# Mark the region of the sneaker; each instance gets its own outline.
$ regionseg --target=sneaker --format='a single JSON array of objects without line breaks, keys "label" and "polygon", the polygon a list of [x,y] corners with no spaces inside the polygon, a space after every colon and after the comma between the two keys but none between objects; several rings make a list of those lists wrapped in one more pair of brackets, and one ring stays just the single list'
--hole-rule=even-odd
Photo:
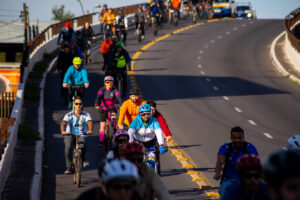
[{"label": "sneaker", "polygon": [[99,142],[98,146],[99,148],[103,148],[105,145],[105,143],[103,142]]},{"label": "sneaker", "polygon": [[89,162],[88,161],[84,161],[83,164],[84,169],[85,168],[89,166]]},{"label": "sneaker", "polygon": [[143,41],[145,37],[144,36],[143,34],[141,38]]},{"label": "sneaker", "polygon": [[65,174],[69,174],[67,175],[72,174],[71,168],[68,167],[68,169],[67,167],[64,173]]}]

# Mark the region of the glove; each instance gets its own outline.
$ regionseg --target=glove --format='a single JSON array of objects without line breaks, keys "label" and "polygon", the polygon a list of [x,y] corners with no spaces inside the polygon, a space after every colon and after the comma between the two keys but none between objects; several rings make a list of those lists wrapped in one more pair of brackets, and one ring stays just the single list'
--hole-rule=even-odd
[{"label": "glove", "polygon": [[161,155],[167,152],[167,150],[168,150],[166,146],[161,146],[159,147],[160,153]]}]

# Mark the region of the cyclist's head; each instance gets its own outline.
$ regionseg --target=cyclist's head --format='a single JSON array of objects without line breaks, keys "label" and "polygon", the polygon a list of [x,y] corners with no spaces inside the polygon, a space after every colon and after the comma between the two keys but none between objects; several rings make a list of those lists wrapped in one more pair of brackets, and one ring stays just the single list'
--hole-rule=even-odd
[{"label": "cyclist's head", "polygon": [[124,15],[124,14],[123,10],[119,10],[119,15]]},{"label": "cyclist's head", "polygon": [[241,179],[242,183],[248,191],[253,193],[258,192],[260,187],[262,176],[262,165],[260,159],[257,155],[250,154],[246,154],[239,158],[237,166],[237,169]]},{"label": "cyclist's head", "polygon": [[299,200],[300,198],[300,156],[299,152],[295,151],[286,150],[280,150],[273,153],[269,156],[264,164],[264,173],[266,181],[270,189],[270,194],[275,197],[277,197],[273,199],[288,200]]},{"label": "cyclist's head", "polygon": [[139,108],[139,113],[143,122],[148,122],[150,118],[151,112],[151,106],[148,104],[142,104]]},{"label": "cyclist's head", "polygon": [[68,44],[64,44],[63,47],[63,51],[67,53],[71,52],[70,51],[70,46]]},{"label": "cyclist's head", "polygon": [[81,58],[79,57],[74,57],[73,60],[73,64],[76,69],[79,69],[82,62],[81,63]]},{"label": "cyclist's head", "polygon": [[118,49],[122,49],[123,45],[123,43],[119,41],[118,40],[115,44],[115,47]]},{"label": "cyclist's head", "polygon": [[89,22],[85,22],[85,27],[87,30],[90,26]]},{"label": "cyclist's head", "polygon": [[73,105],[75,109],[75,111],[79,111],[83,109],[83,105],[82,98],[78,96],[76,96],[74,100],[74,105]]},{"label": "cyclist's head", "polygon": [[105,185],[105,187],[107,194],[111,199],[115,200],[119,200],[123,199],[126,200],[130,200],[135,187],[138,180],[138,172],[136,166],[130,162],[126,160],[120,160],[116,159],[108,163],[106,163],[104,169],[102,173],[102,178]]},{"label": "cyclist's head", "polygon": [[147,100],[147,105],[148,103],[151,107],[151,115],[153,116],[155,114],[156,110],[156,102],[152,100]]},{"label": "cyclist's head", "polygon": [[288,148],[290,150],[298,150],[299,152],[300,148],[300,135],[295,135],[291,137],[288,139],[287,149]]},{"label": "cyclist's head", "polygon": [[137,141],[135,141],[131,143],[127,143],[124,149],[124,151],[126,159],[127,159],[136,165],[139,170],[141,169],[143,165],[143,161],[145,152],[144,145],[141,143]]},{"label": "cyclist's head", "polygon": [[124,130],[120,130],[116,132],[114,138],[115,143],[119,154],[119,156],[124,156],[125,152],[124,151],[125,145],[128,143],[129,139],[129,133],[128,135],[127,131]]},{"label": "cyclist's head", "polygon": [[64,28],[70,28],[71,26],[70,22],[65,22],[64,26],[66,27]]},{"label": "cyclist's head", "polygon": [[81,30],[80,32],[79,30],[75,32],[76,37],[81,37],[82,35]]},{"label": "cyclist's head", "polygon": [[113,13],[112,12],[112,8],[109,8],[108,11],[109,14]]},{"label": "cyclist's head", "polygon": [[243,147],[242,146],[243,141],[244,143],[244,132],[242,128],[240,127],[233,127],[231,130],[231,138],[233,145],[239,148]]},{"label": "cyclist's head", "polygon": [[141,12],[142,10],[142,6],[140,4],[138,7],[138,11]]},{"label": "cyclist's head", "polygon": [[147,8],[146,4],[145,6],[144,4],[142,7],[143,10],[146,10]]},{"label": "cyclist's head", "polygon": [[129,92],[129,96],[131,100],[133,103],[137,103],[139,99],[140,95],[140,93],[138,89],[131,89]]},{"label": "cyclist's head", "polygon": [[107,9],[107,4],[103,4],[103,8]]},{"label": "cyclist's head", "polygon": [[111,38],[111,34],[110,33],[106,33],[105,38],[106,36],[106,40],[110,40]]},{"label": "cyclist's head", "polygon": [[105,87],[111,89],[113,86],[114,78],[111,76],[106,76],[104,79],[104,81]]}]

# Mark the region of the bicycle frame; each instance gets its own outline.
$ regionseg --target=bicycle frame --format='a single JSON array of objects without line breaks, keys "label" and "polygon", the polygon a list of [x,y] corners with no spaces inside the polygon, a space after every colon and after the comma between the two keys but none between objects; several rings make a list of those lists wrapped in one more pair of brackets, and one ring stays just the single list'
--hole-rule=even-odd
[{"label": "bicycle frame", "polygon": [[82,160],[82,151],[79,147],[79,145],[78,138],[81,136],[77,135],[74,137],[75,143],[75,149],[73,150],[73,154],[72,165],[74,169],[73,180],[75,185],[76,183],[77,187],[80,187],[81,181],[81,175],[83,163]]},{"label": "bicycle frame", "polygon": [[153,168],[157,174],[160,174],[160,155],[157,149],[156,148],[155,144],[154,146],[150,147],[151,148],[146,148],[146,152],[144,158],[144,162],[149,166]]},{"label": "bicycle frame", "polygon": [[117,121],[117,113],[113,112],[115,110],[109,110],[108,112],[108,116],[106,120],[105,129],[106,140],[105,151],[108,152],[112,147],[112,142],[114,134],[114,130],[116,129]]}]

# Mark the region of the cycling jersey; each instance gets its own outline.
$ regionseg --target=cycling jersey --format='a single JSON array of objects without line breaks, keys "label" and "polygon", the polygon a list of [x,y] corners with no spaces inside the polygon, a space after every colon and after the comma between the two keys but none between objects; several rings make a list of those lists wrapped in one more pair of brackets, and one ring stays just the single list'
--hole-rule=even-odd
[{"label": "cycling jersey", "polygon": [[141,118],[141,117],[140,113],[133,121],[130,125],[128,132],[128,133],[130,137],[129,142],[131,142],[135,139],[141,142],[147,142],[155,138],[156,135],[156,137],[159,145],[163,145],[164,143],[163,133],[161,128],[159,124],[155,118],[151,116],[150,117],[148,122],[146,123],[143,122]]},{"label": "cycling jersey", "polygon": [[110,46],[113,45],[113,41],[111,39],[110,41],[104,40],[102,44],[101,45],[100,52],[105,54],[109,52],[110,50]]},{"label": "cycling jersey", "polygon": [[149,10],[153,16],[154,15],[159,14],[159,10],[158,6],[154,5],[156,6],[151,6]]},{"label": "cycling jersey", "polygon": [[120,92],[115,88],[109,90],[104,87],[98,91],[97,96],[95,102],[95,106],[100,106],[103,110],[112,109],[116,103],[117,100],[120,105],[122,104],[122,100],[120,94]]},{"label": "cycling jersey", "polygon": [[116,17],[116,21],[118,26],[119,26],[120,29],[125,29],[126,28],[127,30],[128,26],[128,22],[127,17],[123,16],[125,15],[120,16],[120,15]]},{"label": "cycling jersey", "polygon": [[172,134],[169,129],[165,119],[161,114],[162,113],[160,113],[156,110],[155,114],[152,116],[156,118],[156,119],[160,125],[163,132],[166,136],[172,136]]},{"label": "cycling jersey", "polygon": [[178,9],[180,8],[181,0],[171,0],[172,8],[177,10]]},{"label": "cycling jersey", "polygon": [[88,78],[87,72],[85,68],[82,66],[78,69],[79,70],[75,69],[74,65],[73,65],[69,67],[66,73],[64,78],[63,83],[71,84],[80,85],[87,83],[89,83]]},{"label": "cycling jersey", "polygon": [[58,45],[60,42],[62,38],[63,42],[71,42],[71,41],[74,36],[74,32],[72,28],[70,27],[68,31],[67,31],[65,27],[64,27],[60,29],[59,35],[57,41]]},{"label": "cycling jersey", "polygon": [[126,70],[126,63],[129,67],[131,61],[130,57],[127,51],[123,48],[119,55],[116,49],[111,52],[108,62],[108,70],[114,71],[116,68],[119,69]]},{"label": "cycling jersey", "polygon": [[106,12],[103,17],[101,22],[107,24],[113,24],[113,23],[115,20],[115,15],[113,13],[109,14],[110,13]]},{"label": "cycling jersey", "polygon": [[[129,126],[132,121],[132,120],[136,118],[138,114],[139,106],[146,103],[146,101],[138,100],[138,102],[136,104],[134,103],[129,99],[125,101],[120,108],[119,118],[118,121],[118,125],[122,125],[123,119],[124,121],[124,123]],[[125,121],[124,119],[125,116]]]},{"label": "cycling jersey", "polygon": [[84,111],[82,111],[80,116],[78,118],[73,111],[71,111],[64,116],[63,121],[67,122],[67,125],[66,132],[73,135],[82,135],[85,137],[87,136],[85,135],[84,135],[88,130],[87,122],[92,120],[90,114]]}]

